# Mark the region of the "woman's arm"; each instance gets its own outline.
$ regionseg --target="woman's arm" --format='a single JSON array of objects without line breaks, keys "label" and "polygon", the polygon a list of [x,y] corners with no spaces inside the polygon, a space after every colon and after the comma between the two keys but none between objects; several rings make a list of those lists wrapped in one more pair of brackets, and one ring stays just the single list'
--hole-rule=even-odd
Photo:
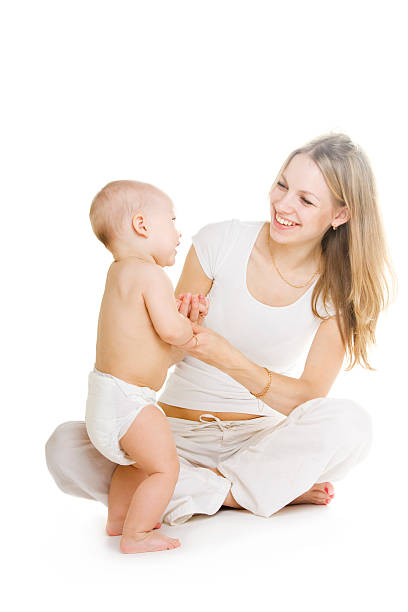
[{"label": "woman's arm", "polygon": [[[336,320],[334,317],[320,323],[308,355],[304,370],[300,378],[293,378],[288,376],[272,373],[270,390],[262,397],[262,401],[275,410],[287,416],[299,405],[311,399],[326,396],[330,389],[342,365],[345,352]],[[264,368],[249,360],[224,338],[212,330],[193,325],[193,329],[198,336],[198,346],[187,353],[221,370],[236,380],[253,393],[260,393],[266,386],[268,382],[268,377]]]},{"label": "woman's arm", "polygon": [[188,292],[195,294],[203,293],[206,296],[212,287],[213,280],[205,274],[197,256],[194,246],[192,245],[187,255],[180,278],[175,291],[175,296]]}]

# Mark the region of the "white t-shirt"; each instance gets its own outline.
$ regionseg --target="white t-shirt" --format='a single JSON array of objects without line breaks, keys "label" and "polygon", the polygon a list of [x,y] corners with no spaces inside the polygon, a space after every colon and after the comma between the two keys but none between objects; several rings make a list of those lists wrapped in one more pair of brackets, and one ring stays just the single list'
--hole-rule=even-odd
[{"label": "white t-shirt", "polygon": [[[203,326],[214,330],[223,336],[249,359],[261,366],[265,366],[276,373],[297,377],[302,373],[307,354],[321,320],[314,316],[311,307],[311,298],[314,284],[294,303],[281,307],[268,306],[258,301],[249,293],[246,282],[247,264],[255,242],[265,222],[242,222],[236,219],[206,225],[192,239],[200,263],[206,275],[214,281],[209,293],[210,309]],[[159,401],[167,404],[207,412],[228,412],[258,414],[274,416],[281,420],[285,417],[254,397],[246,388],[229,376],[216,368],[187,355],[175,368],[168,379]],[[333,310],[322,310],[320,304],[318,313],[329,316],[334,314]]]}]

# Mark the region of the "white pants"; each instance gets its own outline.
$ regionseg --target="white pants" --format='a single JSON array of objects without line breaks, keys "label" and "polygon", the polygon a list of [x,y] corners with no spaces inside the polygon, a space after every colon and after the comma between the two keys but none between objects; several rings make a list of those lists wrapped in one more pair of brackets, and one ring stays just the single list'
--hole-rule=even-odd
[{"label": "white pants", "polygon": [[[371,444],[371,419],[367,411],[348,399],[316,398],[299,406],[279,425],[272,416],[240,421],[221,421],[214,416],[204,418],[213,420],[202,422],[169,418],[180,461],[180,474],[173,496],[161,519],[170,526],[183,523],[196,514],[215,514],[221,507],[230,489],[237,502],[244,508],[257,515],[268,517],[308,490],[315,482],[334,481],[343,478],[349,470],[366,456]],[[58,486],[66,493],[101,501],[106,504],[111,476],[116,465],[104,457],[91,445],[83,422],[68,422],[59,426],[47,442],[46,453],[48,467]],[[208,467],[217,468],[223,477],[212,472]]]}]

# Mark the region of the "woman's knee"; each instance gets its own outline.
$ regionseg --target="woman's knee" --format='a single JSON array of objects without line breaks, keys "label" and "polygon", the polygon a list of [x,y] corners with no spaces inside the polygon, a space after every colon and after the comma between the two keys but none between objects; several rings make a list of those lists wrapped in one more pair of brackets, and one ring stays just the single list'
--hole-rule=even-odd
[{"label": "woman's knee", "polygon": [[51,472],[60,465],[61,460],[64,456],[65,450],[63,444],[64,436],[61,432],[61,425],[54,430],[47,442],[46,441],[45,450],[46,462]]},{"label": "woman's knee", "polygon": [[372,434],[372,418],[368,411],[354,400],[335,398],[326,398],[324,409],[326,410],[330,419],[331,419],[334,432],[337,438],[342,437],[347,441],[351,441],[358,445],[363,444],[367,445],[371,444]]},{"label": "woman's knee", "polygon": [[76,455],[80,449],[87,445],[92,446],[88,436],[84,422],[71,422],[63,423],[56,428],[46,443],[45,450],[47,464],[53,466],[57,466],[61,463],[66,463],[70,455]]},{"label": "woman's knee", "polygon": [[297,407],[293,413],[288,417],[288,422],[292,421],[309,426],[313,425],[317,427],[321,433],[321,438],[326,441],[329,446],[334,440],[337,444],[343,441],[348,444],[370,444],[372,436],[372,420],[368,411],[359,404],[353,400],[342,398],[329,398],[325,397],[311,400]]}]

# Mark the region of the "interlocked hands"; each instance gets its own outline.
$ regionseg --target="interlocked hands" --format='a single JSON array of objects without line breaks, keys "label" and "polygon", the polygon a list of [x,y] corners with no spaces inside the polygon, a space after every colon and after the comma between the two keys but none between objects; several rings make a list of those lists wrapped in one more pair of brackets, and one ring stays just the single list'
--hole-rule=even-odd
[{"label": "interlocked hands", "polygon": [[192,323],[197,323],[200,325],[208,313],[209,307],[209,299],[202,293],[198,294],[184,293],[179,295],[178,299],[176,299],[177,307],[180,313],[186,317],[189,318]]}]

